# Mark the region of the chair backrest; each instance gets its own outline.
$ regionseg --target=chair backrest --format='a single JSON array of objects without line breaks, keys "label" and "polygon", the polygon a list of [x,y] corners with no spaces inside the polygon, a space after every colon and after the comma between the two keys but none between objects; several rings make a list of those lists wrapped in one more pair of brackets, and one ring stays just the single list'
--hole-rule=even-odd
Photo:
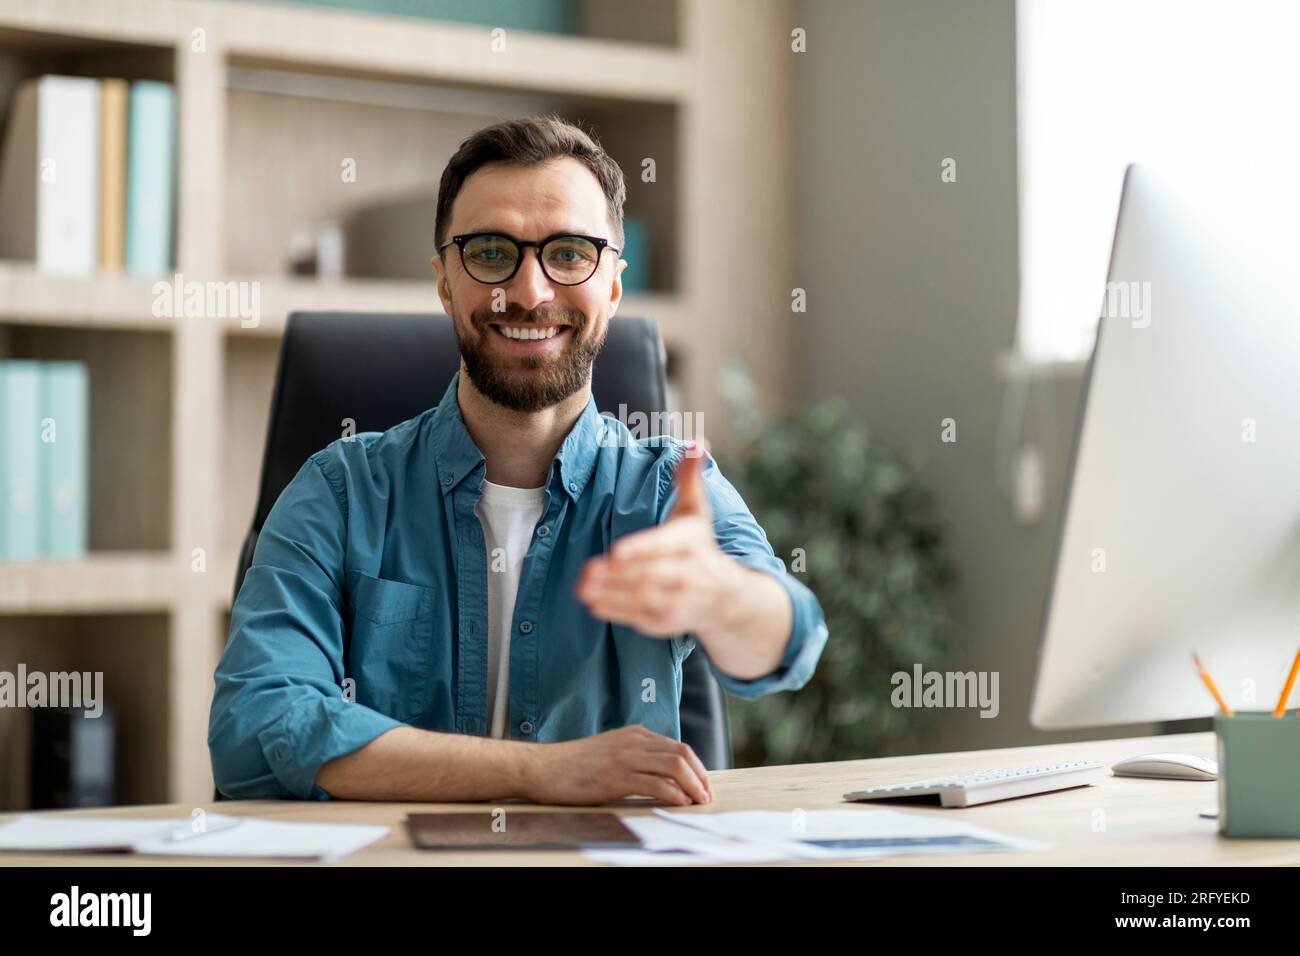
[{"label": "chair backrest", "polygon": [[[445,315],[296,312],[289,316],[282,342],[263,459],[260,489],[252,526],[241,552],[235,583],[236,596],[251,561],[260,530],[278,496],[309,456],[339,437],[345,419],[353,420],[356,432],[383,431],[430,408],[440,400],[459,364],[459,350],[450,317]],[[666,410],[665,353],[657,326],[651,319],[618,317],[611,321],[606,341],[593,367],[592,390],[601,412],[643,412],[652,423]],[[681,713],[682,736],[709,770],[729,769],[733,763],[724,695],[699,646],[684,662]]]}]

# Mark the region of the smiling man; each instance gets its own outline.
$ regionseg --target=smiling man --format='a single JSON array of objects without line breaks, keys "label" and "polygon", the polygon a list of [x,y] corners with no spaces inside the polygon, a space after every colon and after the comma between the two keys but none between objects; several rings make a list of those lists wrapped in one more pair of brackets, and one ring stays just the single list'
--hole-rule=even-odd
[{"label": "smiling man", "polygon": [[744,503],[703,447],[668,438],[634,440],[624,425],[599,414],[590,390],[591,370],[621,299],[623,173],[591,136],[558,118],[504,121],[463,141],[441,176],[433,264],[441,302],[454,321],[462,362],[438,406],[386,431],[335,442],[306,461],[269,514],[234,607],[229,641],[217,671],[208,739],[217,786],[229,797],[452,801],[521,798],[541,803],[598,804],[638,794],[681,805],[713,799],[707,771],[680,735],[681,664],[698,647],[725,690],[743,697],[799,688],[811,677],[828,635],[821,609],[811,591],[789,575]]}]

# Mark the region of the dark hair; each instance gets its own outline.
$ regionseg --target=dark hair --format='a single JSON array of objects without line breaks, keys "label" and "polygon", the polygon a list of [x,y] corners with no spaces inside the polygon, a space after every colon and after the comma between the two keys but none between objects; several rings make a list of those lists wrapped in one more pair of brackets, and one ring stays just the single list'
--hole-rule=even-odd
[{"label": "dark hair", "polygon": [[574,124],[555,115],[548,115],[507,120],[478,130],[463,141],[449,161],[441,177],[436,208],[435,245],[440,246],[444,241],[454,202],[468,177],[483,166],[496,162],[524,165],[533,165],[564,157],[573,157],[585,165],[595,176],[606,198],[608,217],[615,230],[613,243],[621,249],[623,245],[623,206],[626,194],[624,175],[620,167],[605,151],[594,137]]}]

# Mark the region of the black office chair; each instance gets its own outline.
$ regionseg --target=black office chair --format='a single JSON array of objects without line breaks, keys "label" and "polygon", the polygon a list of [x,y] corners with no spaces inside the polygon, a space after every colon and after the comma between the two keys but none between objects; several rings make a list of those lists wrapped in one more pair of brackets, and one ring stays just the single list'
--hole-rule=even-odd
[{"label": "black office chair", "polygon": [[[356,431],[383,431],[437,404],[459,365],[459,350],[450,318],[440,314],[297,313],[289,316],[282,343],[264,453],[259,495],[252,527],[244,543],[235,580],[236,596],[250,565],[259,534],[276,499],[309,456],[339,437],[343,419],[353,419]],[[652,422],[666,409],[665,354],[656,323],[649,319],[618,317],[612,320],[604,346],[594,365],[592,388],[600,411],[644,412]],[[709,770],[729,769],[733,762],[725,699],[700,646],[683,663],[683,690],[680,711],[682,736]]]}]

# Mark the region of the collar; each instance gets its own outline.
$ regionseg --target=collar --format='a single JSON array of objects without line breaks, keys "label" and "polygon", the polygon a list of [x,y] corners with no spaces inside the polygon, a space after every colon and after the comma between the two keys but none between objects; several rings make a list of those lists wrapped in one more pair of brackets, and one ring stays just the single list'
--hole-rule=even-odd
[{"label": "collar", "polygon": [[[431,429],[440,491],[445,494],[453,491],[465,477],[485,463],[485,458],[466,428],[457,397],[460,374],[459,368],[454,374],[432,417]],[[593,473],[599,447],[607,433],[607,423],[597,408],[594,396],[589,394],[588,402],[556,453],[548,473],[548,484],[555,480],[557,472],[563,489],[576,501]]]}]

